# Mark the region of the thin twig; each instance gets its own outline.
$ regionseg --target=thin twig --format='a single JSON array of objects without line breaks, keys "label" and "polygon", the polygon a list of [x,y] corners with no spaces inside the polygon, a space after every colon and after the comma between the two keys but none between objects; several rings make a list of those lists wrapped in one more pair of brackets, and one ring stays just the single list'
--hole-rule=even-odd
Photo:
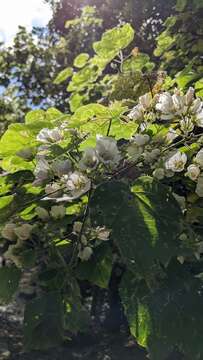
[{"label": "thin twig", "polygon": [[88,216],[89,212],[89,207],[91,198],[92,190],[92,183],[89,191],[88,194],[88,200],[85,209],[83,217],[81,229],[74,247],[72,255],[70,262],[70,266],[74,264],[74,259],[77,248],[79,243],[80,243],[84,229],[86,220]]}]

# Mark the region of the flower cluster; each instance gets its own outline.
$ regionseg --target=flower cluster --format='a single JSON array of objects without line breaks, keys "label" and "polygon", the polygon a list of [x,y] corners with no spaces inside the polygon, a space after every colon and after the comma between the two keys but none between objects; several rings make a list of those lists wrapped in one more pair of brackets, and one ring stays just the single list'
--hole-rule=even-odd
[{"label": "flower cluster", "polygon": [[[180,174],[187,177],[191,180],[196,183],[195,193],[200,197],[203,197],[203,150],[201,147],[202,137],[197,135],[197,150],[200,150],[192,157],[187,155],[188,145],[196,140],[193,133],[195,127],[203,128],[203,103],[200,98],[195,98],[194,88],[190,88],[185,95],[175,88],[174,95],[167,92],[156,94],[153,98],[150,93],[140,97],[137,104],[128,115],[130,119],[138,122],[140,131],[131,138],[127,151],[130,160],[137,162],[138,166],[148,164],[152,171],[155,178],[159,180]],[[163,121],[162,130],[164,135],[156,136],[151,136],[151,125],[160,120]]]},{"label": "flower cluster", "polygon": [[[88,199],[96,187],[104,181],[108,181],[118,174],[124,174],[127,167],[134,168],[138,173],[152,176],[156,179],[170,184],[172,192],[184,214],[187,212],[187,198],[176,193],[174,184],[179,181],[183,181],[188,193],[193,192],[198,199],[203,197],[203,150],[202,146],[203,140],[202,132],[203,124],[203,104],[200,98],[195,97],[194,88],[189,88],[186,94],[176,89],[173,94],[169,92],[161,92],[157,94],[148,93],[139,97],[138,104],[124,117],[129,126],[136,123],[137,130],[131,137],[117,142],[113,136],[96,135],[96,142],[95,147],[87,147],[82,151],[78,141],[83,134],[73,129],[69,129],[67,123],[52,129],[42,129],[36,138],[39,143],[37,153],[33,150],[25,149],[17,154],[28,161],[35,159],[36,163],[34,173],[35,179],[32,185],[42,187],[43,195],[41,200],[49,200],[52,205],[40,206],[35,207],[35,214],[44,226],[52,221],[62,224],[62,219],[66,216],[67,210],[65,206],[57,203],[67,202],[75,204],[81,198],[81,203],[87,199],[84,195],[88,193]],[[109,240],[111,230],[104,227],[93,228],[86,217],[82,223],[74,219],[70,230],[73,237],[77,239],[77,257],[82,261],[88,261],[93,254],[94,248],[102,242]],[[32,239],[33,226],[29,224],[17,225],[9,222],[2,231],[3,238],[11,242],[6,256],[17,263],[19,259],[16,255],[20,250],[23,241]],[[66,148],[65,135],[68,131],[71,139]],[[131,182],[131,178],[126,176],[125,181]],[[65,233],[60,229],[60,235]],[[201,243],[201,239],[197,242]]]},{"label": "flower cluster", "polygon": [[83,228],[83,224],[80,222],[75,222],[73,226],[73,233],[77,236],[79,237],[80,243],[79,241],[78,252],[78,257],[83,261],[88,261],[91,257],[93,253],[93,248],[98,245],[101,241],[108,241],[110,236],[110,230],[105,227],[99,227],[93,228],[86,225],[84,229]]},{"label": "flower cluster", "polygon": [[158,100],[155,106],[156,109],[160,115],[161,120],[170,120],[176,118],[176,116],[182,118],[182,125],[184,128],[184,122],[189,131],[193,130],[195,124],[200,127],[203,127],[203,104],[200,98],[195,99],[194,94],[194,89],[190,88],[184,96],[181,92],[177,88],[172,96],[169,92],[164,92],[157,97]]},{"label": "flower cluster", "polygon": [[[48,160],[43,152],[41,154],[41,148],[38,156],[37,157],[37,164],[34,172],[35,176],[34,186],[39,186],[47,183],[45,190],[47,196],[44,200],[54,199],[58,202],[65,201],[71,201],[77,199],[90,190],[91,185],[91,181],[87,174],[96,170],[98,166],[103,164],[107,169],[114,169],[119,163],[121,156],[116,141],[111,137],[97,135],[95,148],[86,148],[80,158],[77,158],[77,163],[73,163],[70,159],[65,158],[62,160]],[[37,137],[37,138],[42,140],[50,138],[52,133],[52,142],[55,135],[56,129],[50,130],[47,136],[47,129],[43,129]],[[59,138],[58,136],[56,142]]]}]

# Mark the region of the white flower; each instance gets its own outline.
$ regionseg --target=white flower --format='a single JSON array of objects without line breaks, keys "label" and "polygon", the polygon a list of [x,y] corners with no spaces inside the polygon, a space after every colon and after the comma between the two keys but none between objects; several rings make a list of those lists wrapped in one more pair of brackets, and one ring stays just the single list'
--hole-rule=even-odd
[{"label": "white flower", "polygon": [[28,224],[24,224],[20,226],[15,228],[15,231],[14,229],[16,236],[17,234],[18,239],[23,240],[23,241],[28,239],[30,238],[33,227],[32,225]]},{"label": "white flower", "polygon": [[37,140],[44,143],[54,143],[59,141],[63,139],[63,135],[60,129],[58,128],[51,129],[45,128],[41,130],[37,136]]},{"label": "white flower", "polygon": [[5,225],[1,233],[1,234],[3,237],[4,238],[11,241],[15,240],[16,236],[15,231],[14,231],[16,227],[16,225],[12,223],[9,223]]},{"label": "white flower", "polygon": [[143,108],[144,110],[148,109],[151,105],[152,101],[152,97],[150,93],[148,93],[144,94],[145,95],[139,97],[139,103]]},{"label": "white flower", "polygon": [[171,156],[170,156],[168,160],[166,160],[165,164],[165,168],[168,170],[172,170],[174,172],[179,172],[183,171],[184,168],[187,161],[187,157],[185,153],[180,153],[182,152],[178,151]]},{"label": "white flower", "polygon": [[197,180],[198,177],[200,173],[200,169],[197,165],[193,164],[192,164],[188,166],[186,175],[192,180],[194,181]]},{"label": "white flower", "polygon": [[189,87],[189,88],[186,94],[185,95],[185,104],[188,106],[190,106],[192,103],[194,99],[194,93],[195,91],[193,87]]},{"label": "white flower", "polygon": [[73,233],[78,234],[79,234],[82,228],[82,222],[80,222],[76,221],[73,226]]},{"label": "white flower", "polygon": [[145,134],[144,135],[140,134],[135,134],[132,139],[134,143],[138,146],[142,146],[146,145],[149,141],[150,139],[149,135]]},{"label": "white flower", "polygon": [[203,148],[201,149],[200,149],[198,153],[196,155],[195,159],[194,159],[197,164],[201,167],[203,168]]},{"label": "white flower", "polygon": [[83,234],[81,237],[81,243],[86,246],[88,243],[87,237]]},{"label": "white flower", "polygon": [[165,174],[165,172],[163,168],[158,168],[153,171],[153,175],[156,179],[161,180],[164,178]]},{"label": "white flower", "polygon": [[137,146],[137,144],[133,142],[127,147],[127,152],[129,157],[132,158],[133,161],[137,161],[141,155],[142,155],[143,151],[142,147]]},{"label": "white flower", "polygon": [[160,154],[160,150],[158,149],[154,149],[150,151],[145,151],[143,154],[144,159],[146,163],[154,162]]},{"label": "white flower", "polygon": [[101,240],[106,241],[110,240],[109,239],[110,234],[110,230],[105,227],[98,227],[94,230],[96,230],[96,237]]},{"label": "white flower", "polygon": [[156,110],[160,111],[162,113],[161,118],[167,120],[172,118],[173,117],[173,113],[175,109],[174,106],[173,100],[171,94],[168,92],[164,92],[164,93],[160,95],[158,99],[158,103],[156,105]]},{"label": "white flower", "polygon": [[201,174],[198,178],[196,189],[195,191],[196,193],[199,197],[203,197],[203,174]]},{"label": "white flower", "polygon": [[143,118],[143,106],[139,104],[137,105],[132,109],[128,115],[129,118],[136,121],[137,120],[142,120]]},{"label": "white flower", "polygon": [[178,137],[178,135],[176,131],[172,128],[170,128],[166,136],[166,142],[169,143],[173,142],[174,139]]},{"label": "white flower", "polygon": [[92,248],[87,246],[88,247],[86,247],[82,250],[79,251],[78,257],[83,261],[88,261],[92,255],[93,253],[93,252]]},{"label": "white flower", "polygon": [[190,132],[194,129],[194,125],[191,119],[187,117],[183,118],[185,119],[180,120],[180,126],[181,130],[185,133],[189,133]]},{"label": "white flower", "polygon": [[57,183],[53,183],[51,184],[47,184],[45,188],[45,193],[49,195],[49,198],[56,198],[60,196],[62,195],[60,194],[62,194],[60,185]]},{"label": "white flower", "polygon": [[177,259],[181,265],[184,264],[185,258],[184,256],[178,256]]},{"label": "white flower", "polygon": [[81,170],[94,169],[96,168],[99,162],[98,154],[94,148],[86,148],[84,152],[82,158],[79,163],[79,167]]},{"label": "white flower", "polygon": [[66,209],[63,205],[60,205],[56,206],[52,206],[50,212],[51,216],[56,220],[58,219],[62,219],[66,214]]},{"label": "white flower", "polygon": [[203,108],[198,114],[197,112],[196,118],[196,122],[197,126],[202,127],[203,127]]},{"label": "white flower", "polygon": [[96,150],[98,154],[100,161],[107,165],[108,165],[112,167],[116,166],[120,160],[120,154],[117,145],[117,143],[113,138],[99,135],[97,135],[96,146]]},{"label": "white flower", "polygon": [[45,221],[49,219],[49,214],[47,210],[45,208],[41,207],[36,207],[35,211],[37,215],[40,219]]},{"label": "white flower", "polygon": [[[182,233],[179,237],[180,240],[183,241],[187,241],[188,239],[188,235],[186,233]],[[178,194],[172,194],[178,196],[179,198],[183,198],[182,197],[177,195]],[[185,201],[185,197],[184,200]],[[185,204],[185,202],[183,203]]]},{"label": "white flower", "polygon": [[38,162],[34,171],[34,174],[36,178],[34,182],[33,183],[34,186],[39,186],[46,180],[50,177],[50,167],[48,162],[44,158],[40,158]]},{"label": "white flower", "polygon": [[186,109],[184,96],[181,95],[177,93],[175,93],[172,97],[174,108],[178,114],[181,114],[185,112],[187,108]]},{"label": "white flower", "polygon": [[62,175],[68,174],[71,170],[72,166],[71,161],[67,159],[68,160],[54,161],[54,163],[52,165],[53,172],[59,177],[64,176]]},{"label": "white flower", "polygon": [[88,177],[79,172],[75,171],[69,175],[65,175],[62,180],[63,180],[66,186],[66,189],[70,192],[70,196],[64,196],[64,200],[71,200],[79,198],[82,195],[89,191],[91,186],[91,182],[89,178],[88,180]]},{"label": "white flower", "polygon": [[190,106],[190,111],[192,114],[196,114],[200,112],[202,109],[203,103],[200,98],[196,98],[193,102],[191,108]]}]

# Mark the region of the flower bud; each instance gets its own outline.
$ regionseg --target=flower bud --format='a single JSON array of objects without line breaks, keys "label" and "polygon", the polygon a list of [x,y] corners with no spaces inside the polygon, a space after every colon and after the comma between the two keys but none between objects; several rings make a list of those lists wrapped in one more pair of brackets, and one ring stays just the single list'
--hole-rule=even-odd
[{"label": "flower bud", "polygon": [[92,248],[87,246],[88,247],[86,247],[82,250],[79,251],[78,257],[83,261],[88,261],[92,255],[93,253],[93,252]]},{"label": "flower bud", "polygon": [[73,226],[73,233],[78,234],[80,233],[82,226],[82,222],[80,222],[76,221]]},{"label": "flower bud", "polygon": [[196,116],[196,122],[197,126],[202,128],[203,126],[203,110],[201,110]]},{"label": "flower bud", "polygon": [[185,104],[188,106],[190,106],[192,103],[194,99],[194,89],[193,87],[189,87],[189,88],[185,96]]},{"label": "flower bud", "polygon": [[137,105],[132,109],[128,115],[129,118],[136,121],[144,119],[143,118],[143,109],[142,105],[139,104]]},{"label": "flower bud", "polygon": [[144,94],[145,95],[139,97],[139,104],[142,105],[143,109],[146,110],[151,106],[152,101],[152,97],[151,93],[148,93]]},{"label": "flower bud", "polygon": [[192,180],[194,181],[197,180],[198,177],[200,173],[200,169],[197,165],[193,164],[192,164],[188,166],[186,176],[187,176]]},{"label": "flower bud", "polygon": [[135,134],[132,139],[138,147],[139,146],[143,146],[147,144],[148,143],[150,139],[149,135],[145,134],[144,135],[140,134]]},{"label": "flower bud", "polygon": [[49,214],[47,210],[41,207],[37,207],[35,210],[35,211],[37,215],[40,219],[45,221],[49,219]]},{"label": "flower bud", "polygon": [[187,117],[183,118],[185,119],[180,120],[180,126],[181,130],[185,133],[189,133],[190,132],[194,129],[194,125],[191,119]]},{"label": "flower bud", "polygon": [[107,241],[109,240],[110,230],[105,227],[97,227],[96,230],[96,235],[98,239],[103,241]]},{"label": "flower bud", "polygon": [[50,213],[52,217],[56,220],[61,219],[66,215],[66,208],[62,205],[54,205],[56,206],[52,206],[51,209]]},{"label": "flower bud", "polygon": [[1,234],[3,237],[4,238],[11,241],[15,240],[16,236],[15,231],[14,231],[16,227],[16,225],[12,223],[7,223],[9,224],[6,224],[1,233]]},{"label": "flower bud", "polygon": [[185,259],[184,256],[178,256],[177,259],[181,265],[184,264]]},{"label": "flower bud", "polygon": [[201,111],[202,107],[202,103],[200,98],[196,98],[193,102],[192,107],[191,105],[190,112],[193,114],[195,114]]},{"label": "flower bud", "polygon": [[25,241],[23,240],[28,240],[30,238],[33,227],[32,225],[28,224],[24,224],[14,229],[15,233],[19,239]]},{"label": "flower bud", "polygon": [[153,175],[156,179],[161,180],[164,178],[165,174],[165,172],[163,168],[158,168],[153,171]]},{"label": "flower bud", "polygon": [[87,236],[83,235],[81,237],[81,242],[83,245],[87,245],[88,242],[86,237]]},{"label": "flower bud", "polygon": [[197,164],[201,167],[203,168],[203,148],[201,149],[200,149],[196,155],[195,159],[194,159]]},{"label": "flower bud", "polygon": [[83,156],[79,163],[79,167],[81,170],[94,169],[96,168],[99,162],[98,154],[94,148],[88,148],[84,150]]},{"label": "flower bud", "polygon": [[195,192],[196,192],[196,193],[199,197],[203,197],[203,175],[199,176]]}]

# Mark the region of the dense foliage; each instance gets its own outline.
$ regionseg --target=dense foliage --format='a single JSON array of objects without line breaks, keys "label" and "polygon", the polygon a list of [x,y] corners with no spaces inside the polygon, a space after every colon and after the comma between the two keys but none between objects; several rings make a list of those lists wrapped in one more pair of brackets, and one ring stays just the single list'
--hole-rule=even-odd
[{"label": "dense foliage", "polygon": [[196,82],[196,88],[199,95],[203,95],[203,68],[202,64],[203,42],[203,31],[201,23],[202,23],[203,11],[203,0],[197,0],[190,1],[184,0],[178,0],[176,6],[176,13],[168,18],[165,23],[165,30],[158,36],[157,43],[157,47],[155,50],[155,55],[161,57],[162,61],[162,67],[169,72],[172,76],[176,75],[176,81],[181,88],[188,86],[192,83]]},{"label": "dense foliage", "polygon": [[[91,51],[87,49],[76,56],[72,63],[63,59],[65,46],[60,47],[57,39],[51,48],[42,31],[40,43],[36,44],[32,35],[21,29],[15,40],[14,49],[2,50],[1,66],[6,68],[1,73],[4,86],[9,91],[16,87],[18,96],[14,102],[12,97],[2,96],[2,118],[6,124],[0,142],[1,175],[0,180],[0,253],[3,259],[3,265],[0,269],[0,303],[7,304],[19,288],[23,273],[31,270],[29,283],[24,291],[33,296],[26,302],[24,318],[25,349],[45,349],[63,342],[67,333],[71,335],[86,331],[90,323],[90,315],[85,303],[84,287],[89,289],[94,302],[94,287],[110,291],[110,284],[116,268],[119,272],[119,296],[132,334],[140,345],[147,349],[152,360],[164,360],[176,349],[192,360],[201,360],[203,356],[202,336],[203,322],[201,311],[203,302],[202,285],[203,268],[201,255],[203,251],[203,103],[201,99],[200,77],[201,67],[198,54],[193,60],[190,53],[191,45],[185,53],[179,53],[182,33],[178,34],[172,44],[162,42],[174,33],[176,21],[181,21],[189,2],[178,0],[176,9],[178,14],[167,20],[168,29],[159,36],[156,54],[163,57],[161,66],[146,53],[137,48],[134,30],[130,24],[124,23],[104,32],[99,40],[94,41]],[[93,8],[86,7],[81,16],[88,18],[90,28],[102,25]],[[196,72],[196,76],[181,82],[181,77],[188,76],[183,68],[188,63]],[[65,25],[77,30],[82,21],[75,18]],[[192,11],[200,11],[200,2],[194,2]],[[23,114],[32,102],[31,109],[23,120]],[[199,53],[199,40],[192,42]],[[18,87],[19,81],[22,85],[22,98]],[[9,110],[11,118],[7,118],[5,108]],[[172,50],[174,58],[166,56]],[[169,76],[162,69],[168,69]],[[31,59],[25,64],[24,58]]]}]

